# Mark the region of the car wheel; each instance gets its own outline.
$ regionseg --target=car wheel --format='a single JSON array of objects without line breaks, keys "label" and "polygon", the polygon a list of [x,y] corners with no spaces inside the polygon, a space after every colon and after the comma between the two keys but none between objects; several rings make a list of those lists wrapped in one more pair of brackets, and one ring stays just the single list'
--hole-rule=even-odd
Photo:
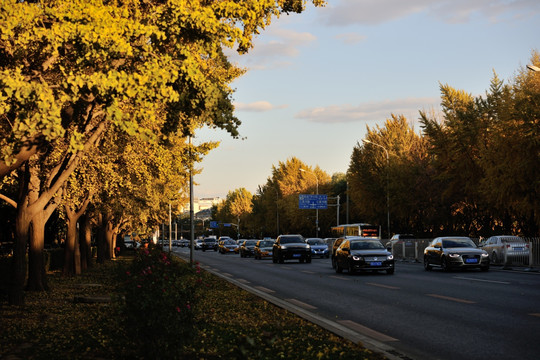
[{"label": "car wheel", "polygon": [[431,267],[433,266],[429,265],[429,262],[427,258],[425,256],[424,259],[424,269],[427,271],[429,271],[433,268]]},{"label": "car wheel", "polygon": [[491,261],[492,263],[497,264],[498,262],[498,258],[496,252],[493,252],[491,257]]},{"label": "car wheel", "polygon": [[277,262],[277,257],[273,255],[272,254],[272,259],[273,263],[277,263],[278,261]]},{"label": "car wheel", "polygon": [[311,257],[309,257],[306,259],[306,263],[311,263],[312,260]]},{"label": "car wheel", "polygon": [[334,258],[333,257],[331,261],[332,265],[332,269],[333,267],[335,270],[336,266],[336,263]]},{"label": "car wheel", "polygon": [[278,254],[278,261],[281,265],[282,264],[284,263],[284,259],[282,254]]},{"label": "car wheel", "polygon": [[441,260],[441,267],[443,271],[448,272],[450,269],[449,265],[446,258],[444,256]]},{"label": "car wheel", "polygon": [[204,248],[202,248],[202,251],[205,252],[207,250]]},{"label": "car wheel", "polygon": [[342,273],[343,270],[336,261],[336,264],[335,269],[336,273]]},{"label": "car wheel", "polygon": [[390,275],[394,274],[395,270],[396,269],[387,269],[386,272],[389,276]]},{"label": "car wheel", "polygon": [[355,271],[352,264],[349,263],[348,266],[348,273],[351,275],[355,273]]}]

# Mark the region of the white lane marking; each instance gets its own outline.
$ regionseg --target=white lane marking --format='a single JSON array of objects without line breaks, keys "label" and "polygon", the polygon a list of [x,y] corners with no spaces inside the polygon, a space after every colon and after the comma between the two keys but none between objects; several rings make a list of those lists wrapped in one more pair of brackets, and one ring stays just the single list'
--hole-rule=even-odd
[{"label": "white lane marking", "polygon": [[369,328],[357,323],[350,320],[342,320],[337,322],[341,324],[364,335],[383,342],[389,342],[400,341],[397,339],[389,336]]},{"label": "white lane marking", "polygon": [[264,292],[269,293],[273,293],[276,292],[272,290],[264,287],[262,286],[255,286],[255,288]]},{"label": "white lane marking", "polygon": [[342,280],[349,281],[350,279],[343,277],[335,276],[331,275],[328,277]]},{"label": "white lane marking", "polygon": [[245,284],[249,284],[251,282],[245,279],[237,279],[238,282]]},{"label": "white lane marking", "polygon": [[294,304],[306,309],[311,310],[317,309],[316,307],[298,300],[294,299],[286,299],[286,301],[287,301]]},{"label": "white lane marking", "polygon": [[454,277],[454,278],[458,279],[475,281],[492,283],[505,284],[512,284],[509,282],[503,281],[489,280],[473,278],[463,277]]},{"label": "white lane marking", "polygon": [[229,273],[226,273],[225,272],[221,273],[221,274],[228,277],[232,277],[233,276]]},{"label": "white lane marking", "polygon": [[305,270],[301,271],[302,273],[311,274],[316,274],[316,272],[309,271]]},{"label": "white lane marking", "polygon": [[395,290],[400,289],[402,288],[398,287],[387,285],[375,283],[365,283],[368,285],[377,286],[375,287],[380,287],[388,289],[392,289]]},{"label": "white lane marking", "polygon": [[428,296],[441,299],[457,302],[469,304],[473,304],[476,303],[476,302],[464,299],[456,298],[442,295],[436,294],[425,294]]}]

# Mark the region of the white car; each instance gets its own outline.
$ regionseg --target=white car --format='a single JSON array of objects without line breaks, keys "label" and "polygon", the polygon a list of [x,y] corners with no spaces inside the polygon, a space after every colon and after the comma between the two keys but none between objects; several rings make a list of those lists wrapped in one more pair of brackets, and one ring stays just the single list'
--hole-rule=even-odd
[{"label": "white car", "polygon": [[504,235],[499,235],[497,236],[493,236],[487,239],[481,248],[489,254],[491,263],[496,264],[504,263],[505,259],[505,254],[508,261],[520,262],[524,264],[528,264],[529,256],[529,245],[525,240],[518,236]]}]

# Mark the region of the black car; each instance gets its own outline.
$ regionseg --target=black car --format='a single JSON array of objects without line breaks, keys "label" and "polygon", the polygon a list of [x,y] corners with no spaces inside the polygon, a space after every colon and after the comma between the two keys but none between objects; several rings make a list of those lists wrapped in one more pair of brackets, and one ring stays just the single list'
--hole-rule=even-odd
[{"label": "black car", "polygon": [[282,263],[286,260],[295,259],[293,260],[298,260],[302,263],[304,262],[311,263],[311,250],[310,245],[306,243],[301,235],[280,235],[273,245],[272,252],[272,257],[273,263]]},{"label": "black car", "polygon": [[424,266],[425,270],[431,270],[433,266],[441,267],[445,272],[455,268],[465,269],[466,268],[479,268],[483,271],[488,271],[490,264],[489,254],[485,251],[477,247],[475,243],[468,237],[448,236],[450,237],[439,237],[434,239],[424,251]]},{"label": "black car", "polygon": [[336,250],[335,259],[335,269],[337,273],[341,273],[346,268],[351,275],[357,271],[386,271],[387,274],[393,274],[395,270],[395,265],[393,255],[389,252],[379,240],[372,238],[354,237],[350,237],[344,239]]},{"label": "black car", "polygon": [[239,252],[241,257],[247,257],[252,256],[256,253],[254,253],[254,249],[256,245],[258,240],[244,240],[240,245]]},{"label": "black car", "polygon": [[215,238],[204,238],[202,241],[201,247],[202,251],[211,250],[217,251],[218,247],[218,246],[217,242]]}]

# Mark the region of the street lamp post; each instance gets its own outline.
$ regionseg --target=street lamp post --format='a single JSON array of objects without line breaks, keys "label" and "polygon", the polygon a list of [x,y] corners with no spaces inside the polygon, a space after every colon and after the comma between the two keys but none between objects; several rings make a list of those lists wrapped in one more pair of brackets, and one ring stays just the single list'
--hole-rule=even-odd
[{"label": "street lamp post", "polygon": [[388,238],[389,240],[391,236],[390,231],[390,216],[389,195],[389,154],[387,149],[383,146],[366,139],[362,139],[363,142],[369,144],[380,147],[381,148],[385,151],[386,155],[387,163],[387,172],[386,176],[387,184],[387,228]]},{"label": "street lamp post", "polygon": [[[300,168],[299,170],[302,172],[310,173],[311,174],[315,177],[316,181],[316,195],[318,195],[319,194],[318,189],[318,180],[317,175],[313,172],[308,171]],[[316,209],[316,237],[318,237],[319,224],[318,217],[318,209]]]}]

